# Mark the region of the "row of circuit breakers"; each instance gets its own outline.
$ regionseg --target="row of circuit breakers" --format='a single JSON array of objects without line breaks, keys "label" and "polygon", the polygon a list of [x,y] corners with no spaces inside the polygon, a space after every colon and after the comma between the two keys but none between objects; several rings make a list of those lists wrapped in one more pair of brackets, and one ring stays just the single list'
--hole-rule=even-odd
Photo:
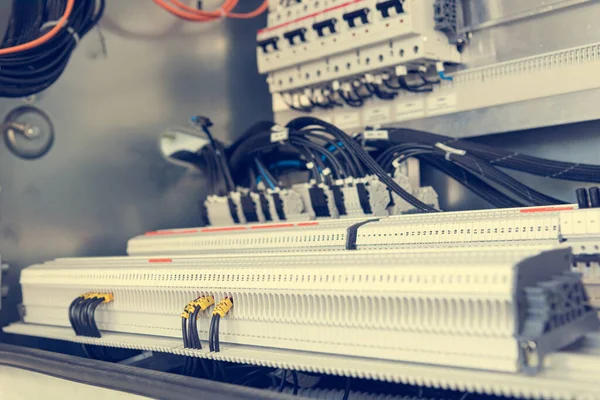
[{"label": "row of circuit breakers", "polygon": [[349,92],[352,79],[370,78],[369,73],[392,71],[396,74],[407,75],[412,67],[424,68],[422,72],[427,73],[429,68],[446,64],[458,64],[461,59],[456,40],[456,0],[322,0],[318,1],[294,1],[284,5],[273,4],[270,8],[266,27],[257,32],[257,56],[259,73],[268,74],[267,80],[272,93],[303,93],[303,89],[318,90],[317,97],[324,97],[323,90],[334,93],[341,89]]},{"label": "row of circuit breakers", "polygon": [[599,320],[593,303],[599,299],[595,289],[599,274],[600,209],[578,209],[576,205],[347,219],[324,220],[155,231],[129,240],[127,257],[59,259],[24,269],[21,276],[23,298],[22,321],[4,328],[5,332],[108,346],[166,352],[194,357],[397,382],[409,384],[518,397],[581,399],[600,398],[597,378],[600,368]]}]

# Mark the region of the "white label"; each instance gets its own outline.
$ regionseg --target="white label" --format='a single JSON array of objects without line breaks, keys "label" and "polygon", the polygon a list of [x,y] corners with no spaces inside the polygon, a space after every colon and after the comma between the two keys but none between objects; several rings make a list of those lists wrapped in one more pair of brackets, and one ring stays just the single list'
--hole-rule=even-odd
[{"label": "white label", "polygon": [[451,93],[449,94],[432,96],[427,99],[427,111],[428,115],[431,115],[449,113],[454,111],[457,109],[458,99],[456,93]]},{"label": "white label", "polygon": [[395,121],[401,121],[420,118],[425,117],[425,99],[422,98],[395,104]]},{"label": "white label", "polygon": [[275,132],[272,132],[270,138],[272,143],[284,141],[288,139],[289,137],[289,132],[287,129],[283,129]]},{"label": "white label", "polygon": [[379,106],[377,107],[372,107],[364,109],[364,125],[379,125],[391,122],[391,106]]},{"label": "white label", "polygon": [[389,134],[387,130],[368,130],[363,133],[364,140],[388,140],[389,138]]},{"label": "white label", "polygon": [[346,113],[340,114],[335,115],[334,120],[335,125],[342,129],[355,128],[360,127],[360,121],[359,114],[355,112],[350,113]]}]

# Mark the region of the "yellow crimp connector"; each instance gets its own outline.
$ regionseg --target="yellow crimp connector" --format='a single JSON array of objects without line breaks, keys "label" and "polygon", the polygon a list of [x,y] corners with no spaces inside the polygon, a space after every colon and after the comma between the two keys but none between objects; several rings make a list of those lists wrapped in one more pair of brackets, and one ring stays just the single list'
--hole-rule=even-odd
[{"label": "yellow crimp connector", "polygon": [[101,293],[90,292],[86,293],[79,297],[83,297],[85,299],[96,298],[100,298],[104,299],[103,303],[109,303],[113,301],[114,301],[114,295],[110,293]]},{"label": "yellow crimp connector", "polygon": [[225,316],[231,309],[233,305],[233,301],[231,298],[227,297],[223,299],[216,305],[216,306],[213,312],[213,315],[220,315],[221,317],[225,317]]},{"label": "yellow crimp connector", "polygon": [[210,307],[210,306],[215,304],[215,301],[214,296],[204,296],[199,298],[193,303],[196,305],[200,307],[201,311],[203,311]]},{"label": "yellow crimp connector", "polygon": [[181,315],[182,318],[188,319],[189,317],[189,312],[183,312]]}]

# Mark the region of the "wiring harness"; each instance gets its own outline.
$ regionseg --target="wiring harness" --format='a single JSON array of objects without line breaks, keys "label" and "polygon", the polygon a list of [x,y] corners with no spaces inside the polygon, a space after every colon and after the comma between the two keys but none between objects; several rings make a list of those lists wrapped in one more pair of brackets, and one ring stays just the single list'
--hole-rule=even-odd
[{"label": "wiring harness", "polygon": [[71,325],[77,336],[84,336],[100,338],[101,334],[97,326],[95,319],[95,312],[100,305],[109,303],[114,300],[114,296],[109,293],[86,293],[76,298],[69,306],[69,318]]},{"label": "wiring harness", "polygon": [[80,40],[99,22],[105,10],[105,0],[41,0],[19,1],[15,0],[7,32],[0,44],[0,97],[12,98],[29,96],[45,90],[58,80],[67,66],[71,56]]},{"label": "wiring harness", "polygon": [[439,212],[436,193],[430,188],[413,188],[402,170],[407,160],[415,158],[449,176],[495,207],[502,208],[564,204],[563,200],[544,194],[526,185],[507,173],[505,168],[555,179],[592,182],[600,183],[600,166],[549,160],[510,152],[466,140],[404,129],[367,130],[353,137],[332,124],[313,117],[296,118],[283,127],[270,122],[261,122],[253,126],[237,140],[227,147],[214,139],[209,129],[212,124],[207,117],[195,117],[191,120],[208,138],[208,144],[197,151],[198,160],[195,165],[206,172],[212,193],[204,203],[209,223],[214,226],[261,222],[311,219],[325,217],[372,215],[377,216],[410,212]]}]

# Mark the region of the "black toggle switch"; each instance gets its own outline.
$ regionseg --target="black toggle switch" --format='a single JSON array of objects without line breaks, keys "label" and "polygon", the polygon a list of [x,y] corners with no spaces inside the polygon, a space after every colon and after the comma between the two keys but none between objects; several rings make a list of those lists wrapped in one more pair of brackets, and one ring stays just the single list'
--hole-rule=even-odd
[{"label": "black toggle switch", "polygon": [[[283,37],[288,40],[289,44],[292,46],[306,41],[306,36],[305,36],[307,29],[305,28],[301,28],[294,30],[283,34]],[[295,39],[297,37],[301,38],[300,39],[297,43]]]},{"label": "black toggle switch", "polygon": [[404,12],[403,7],[401,0],[389,0],[376,4],[376,9],[381,12],[382,18],[386,18],[390,17],[390,10],[395,7],[396,14],[401,14]]},{"label": "black toggle switch", "polygon": [[350,28],[354,28],[357,26],[356,19],[360,19],[362,25],[365,25],[369,23],[368,18],[369,8],[362,8],[364,9],[357,10],[343,15],[343,19],[347,22]]},{"label": "black toggle switch", "polygon": [[329,34],[334,34],[336,33],[336,29],[337,19],[333,18],[320,22],[314,23],[312,26],[315,31],[317,31],[318,36],[321,37],[325,36],[326,34],[325,30],[327,29],[329,30]]},{"label": "black toggle switch", "polygon": [[589,204],[588,193],[586,189],[584,188],[577,188],[576,191],[577,202],[580,210],[581,209],[589,208]]},{"label": "black toggle switch", "polygon": [[600,188],[596,187],[592,187],[588,189],[590,202],[592,208],[600,208]]},{"label": "black toggle switch", "polygon": [[264,53],[267,54],[270,52],[269,47],[272,47],[272,51],[277,51],[279,50],[278,45],[279,37],[273,37],[271,38],[265,39],[257,42],[257,46],[261,47]]}]

